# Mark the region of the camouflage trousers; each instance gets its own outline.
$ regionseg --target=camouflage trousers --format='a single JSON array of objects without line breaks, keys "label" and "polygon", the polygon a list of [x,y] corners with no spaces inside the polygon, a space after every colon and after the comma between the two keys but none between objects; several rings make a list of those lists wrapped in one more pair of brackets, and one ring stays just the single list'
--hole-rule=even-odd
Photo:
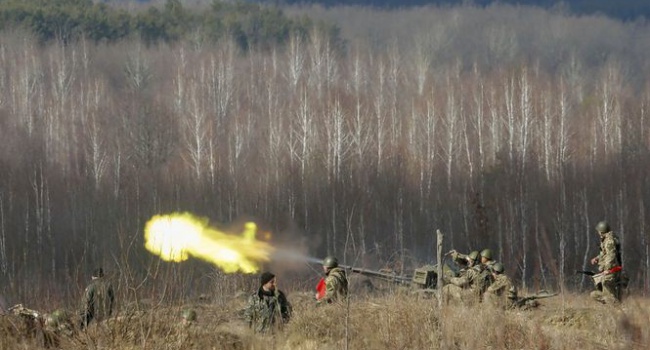
[{"label": "camouflage trousers", "polygon": [[452,284],[448,284],[443,287],[442,292],[444,300],[448,304],[467,305],[467,306],[479,304],[480,300],[479,296],[473,289],[463,288]]},{"label": "camouflage trousers", "polygon": [[613,274],[609,275],[603,276],[594,280],[596,290],[592,291],[590,295],[593,299],[604,304],[618,304],[621,300],[621,287],[618,274]]},{"label": "camouflage trousers", "polygon": [[495,293],[489,292],[485,292],[483,296],[483,302],[487,305],[494,308],[499,309],[513,309],[517,306],[514,300],[510,299],[505,295],[499,295]]}]

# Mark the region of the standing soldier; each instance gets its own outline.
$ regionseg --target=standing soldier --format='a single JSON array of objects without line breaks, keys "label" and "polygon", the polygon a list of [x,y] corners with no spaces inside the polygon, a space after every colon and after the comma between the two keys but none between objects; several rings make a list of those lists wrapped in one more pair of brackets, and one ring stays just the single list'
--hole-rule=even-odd
[{"label": "standing soldier", "polygon": [[518,299],[516,286],[512,282],[508,276],[504,274],[504,267],[502,263],[496,261],[491,268],[491,272],[493,279],[492,283],[485,292],[484,296],[484,300],[493,306],[503,309],[507,309],[514,308]]},{"label": "standing soldier", "polygon": [[319,304],[324,303],[331,303],[337,301],[342,301],[346,299],[348,294],[348,282],[345,270],[339,267],[337,258],[333,256],[327,256],[322,263],[323,269],[325,276],[320,285],[324,284],[324,293],[317,293],[316,297]]},{"label": "standing soldier", "polygon": [[87,327],[90,322],[94,319],[98,322],[103,320],[111,316],[114,304],[115,297],[113,288],[111,283],[106,279],[102,268],[101,267],[93,271],[91,283],[86,288],[83,295],[82,306],[83,311],[82,314],[81,328]]},{"label": "standing soldier", "polygon": [[591,297],[597,301],[604,303],[614,304],[621,301],[621,273],[622,267],[620,243],[616,234],[610,230],[609,223],[602,221],[597,224],[596,229],[600,237],[600,250],[598,255],[591,259],[591,264],[594,265],[598,264],[599,273],[594,276],[594,281],[596,290],[591,293]]},{"label": "standing soldier", "polygon": [[269,272],[263,272],[260,277],[260,286],[258,290],[249,297],[247,306],[244,312],[244,316],[250,328],[259,333],[265,333],[271,331],[274,326],[280,327],[289,321],[291,314],[291,307],[284,293],[277,288],[275,275]]}]

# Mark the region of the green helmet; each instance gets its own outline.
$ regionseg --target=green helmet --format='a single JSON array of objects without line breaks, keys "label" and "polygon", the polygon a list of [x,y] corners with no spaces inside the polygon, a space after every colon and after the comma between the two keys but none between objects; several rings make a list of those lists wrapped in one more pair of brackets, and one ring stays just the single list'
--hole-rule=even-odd
[{"label": "green helmet", "polygon": [[479,258],[480,254],[479,252],[475,250],[469,253],[468,256],[471,259],[469,260],[475,261]]},{"label": "green helmet", "polygon": [[185,321],[194,322],[197,320],[197,314],[195,310],[190,308],[189,308],[182,310],[182,317]]},{"label": "green helmet", "polygon": [[498,262],[497,262],[493,264],[491,268],[493,272],[499,273],[500,274],[504,272],[504,267],[502,263]]},{"label": "green helmet", "polygon": [[489,260],[492,260],[493,257],[492,252],[490,249],[485,249],[480,252],[480,256]]},{"label": "green helmet", "polygon": [[53,313],[50,314],[46,315],[44,322],[46,327],[54,328],[58,327],[60,319]]},{"label": "green helmet", "polygon": [[608,223],[605,221],[600,221],[596,226],[596,230],[601,233],[605,233],[610,231],[610,227]]},{"label": "green helmet", "polygon": [[332,256],[328,256],[323,260],[322,265],[329,268],[333,268],[338,266],[338,261],[336,257]]},{"label": "green helmet", "polygon": [[52,315],[56,317],[60,320],[67,318],[67,314],[65,310],[61,309],[56,309],[56,310],[52,312]]}]

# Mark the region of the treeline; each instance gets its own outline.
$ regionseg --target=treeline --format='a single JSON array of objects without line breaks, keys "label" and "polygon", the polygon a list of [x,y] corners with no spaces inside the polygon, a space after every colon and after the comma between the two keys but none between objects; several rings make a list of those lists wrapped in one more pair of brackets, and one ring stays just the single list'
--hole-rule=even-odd
[{"label": "treeline", "polygon": [[[417,265],[434,262],[435,229],[445,232],[445,249],[469,250],[490,247],[518,284],[551,289],[592,287],[574,271],[587,269],[598,248],[594,224],[607,219],[621,238],[624,263],[636,292],[650,289],[650,199],[648,109],[650,94],[648,69],[634,70],[634,81],[623,58],[631,51],[647,56],[647,44],[627,45],[631,31],[647,38],[650,28],[596,20],[584,20],[540,11],[513,11],[512,7],[485,9],[463,7],[453,10],[432,9],[398,13],[399,18],[389,18],[384,11],[364,11],[352,18],[347,8],[332,14],[354,26],[372,20],[385,24],[382,29],[419,24],[423,18],[439,27],[421,27],[411,41],[356,37],[344,51],[331,44],[328,33],[314,28],[305,35],[293,33],[284,44],[252,45],[246,50],[230,35],[211,45],[199,45],[187,38],[174,44],[150,46],[136,39],[105,43],[53,41],[46,46],[11,30],[0,35],[0,233],[0,293],[22,301],[48,302],[66,295],[76,300],[90,270],[99,265],[114,273],[124,298],[176,298],[222,286],[219,272],[204,276],[209,267],[196,263],[169,265],[144,250],[142,229],[154,214],[186,210],[224,224],[251,218],[273,234],[273,241],[316,257],[334,253],[346,264],[374,268],[389,267],[405,273]],[[519,53],[540,42],[553,60],[552,69]],[[476,32],[486,32],[486,43],[461,40]],[[540,37],[519,36],[518,26],[527,26]],[[593,61],[594,54],[605,48],[608,54]],[[574,42],[589,45],[564,48]]]},{"label": "treeline", "polygon": [[623,20],[632,20],[650,17],[650,3],[645,0],[628,0],[622,1],[600,0],[568,0],[564,1],[550,0],[471,0],[467,1],[451,0],[258,0],[259,3],[286,4],[316,4],[329,7],[333,6],[348,5],[368,6],[392,9],[419,6],[427,6],[432,5],[446,7],[471,4],[478,6],[485,7],[496,4],[502,4],[532,6],[537,6],[549,10],[568,12],[575,15],[588,15],[599,14]]},{"label": "treeline", "polygon": [[233,38],[242,49],[259,45],[268,47],[286,42],[292,32],[306,35],[315,25],[328,32],[335,41],[338,35],[337,29],[322,23],[313,23],[308,17],[288,18],[280,9],[247,2],[231,2],[213,1],[211,5],[200,8],[184,7],[180,0],[167,0],[162,7],[152,6],[139,8],[132,13],[122,8],[94,2],[90,0],[1,0],[0,5],[0,27],[3,31],[25,29],[32,33],[41,43],[57,40],[68,42],[84,37],[95,42],[115,42],[126,38],[137,37],[147,44],[170,43],[186,40],[201,43],[213,43],[225,37]]}]

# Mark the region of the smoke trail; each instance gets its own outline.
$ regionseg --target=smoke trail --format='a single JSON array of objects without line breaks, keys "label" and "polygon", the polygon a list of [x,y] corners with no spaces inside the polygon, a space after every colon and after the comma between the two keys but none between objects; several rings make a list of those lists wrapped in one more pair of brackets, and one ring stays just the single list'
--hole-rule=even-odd
[{"label": "smoke trail", "polygon": [[315,257],[308,256],[299,252],[292,250],[280,248],[276,248],[271,256],[271,260],[275,261],[296,262],[301,262],[321,264],[323,260]]}]

